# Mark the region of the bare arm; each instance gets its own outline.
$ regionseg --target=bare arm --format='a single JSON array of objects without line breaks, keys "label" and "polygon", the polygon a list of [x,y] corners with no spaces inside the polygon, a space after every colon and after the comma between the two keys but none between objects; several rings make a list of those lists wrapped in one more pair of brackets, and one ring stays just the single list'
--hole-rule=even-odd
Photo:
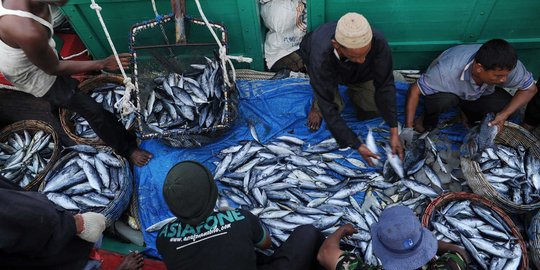
[{"label": "bare arm", "polygon": [[511,101],[507,104],[503,110],[499,112],[494,120],[490,124],[499,126],[499,131],[501,131],[507,118],[520,108],[526,105],[534,96],[538,91],[537,87],[534,83],[532,86],[527,89],[523,90],[518,90],[513,97]]},{"label": "bare arm", "polygon": [[[6,29],[15,29],[13,30],[7,30],[7,36],[10,42],[22,49],[31,62],[48,74],[53,75],[70,75],[79,73],[104,69],[113,71],[119,68],[113,56],[107,58],[102,60],[88,61],[62,61],[58,59],[54,51],[48,44],[49,36],[49,31],[40,24],[30,19],[25,18],[14,17],[2,23],[11,24]],[[122,54],[121,59],[122,64],[126,69],[129,65],[129,54]],[[15,30],[16,29],[25,29],[25,31]]]},{"label": "bare arm", "polygon": [[350,224],[345,224],[339,228],[333,233],[327,237],[327,238],[323,243],[318,252],[317,257],[318,262],[327,270],[332,270],[336,269],[337,263],[339,258],[343,252],[340,248],[339,245],[340,240],[344,237],[353,234],[357,230]]},{"label": "bare arm", "polygon": [[421,93],[417,83],[413,83],[409,89],[407,97],[406,106],[405,112],[406,112],[405,126],[406,128],[410,128],[414,127],[414,119],[416,111],[419,101]]},{"label": "bare arm", "polygon": [[256,247],[263,250],[270,248],[272,243],[271,241],[271,237],[270,233],[266,228],[265,226],[261,225],[265,233],[264,239],[260,242],[256,244]]}]

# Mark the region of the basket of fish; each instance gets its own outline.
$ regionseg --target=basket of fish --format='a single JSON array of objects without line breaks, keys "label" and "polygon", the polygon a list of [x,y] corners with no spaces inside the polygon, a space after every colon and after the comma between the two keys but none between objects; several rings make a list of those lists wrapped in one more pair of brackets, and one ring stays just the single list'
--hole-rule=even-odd
[{"label": "basket of fish", "polygon": [[529,241],[529,252],[531,260],[538,270],[539,268],[540,270],[540,211],[538,211],[534,216],[531,221],[527,232]]},{"label": "basket of fish", "polygon": [[45,177],[38,191],[47,196],[51,201],[69,211],[76,213],[91,211],[101,213],[107,218],[107,226],[119,218],[126,209],[130,201],[133,188],[133,177],[128,162],[122,157],[114,153],[111,148],[102,146],[75,145],[67,148],[70,152],[61,157]]},{"label": "basket of fish", "polygon": [[540,144],[536,138],[526,130],[515,124],[507,122],[504,129],[500,132],[493,131],[484,123],[478,128],[474,128],[467,136],[462,149],[461,166],[468,184],[475,193],[485,196],[492,200],[508,212],[519,213],[540,209]]},{"label": "basket of fish", "polygon": [[[201,146],[212,142],[231,128],[237,116],[238,96],[233,75],[229,74],[230,68],[214,53],[217,48],[216,43],[202,43],[195,46],[155,45],[156,39],[148,39],[149,36],[160,36],[164,33],[175,32],[173,16],[165,16],[162,20],[146,22],[132,26],[130,47],[133,53],[135,86],[137,93],[137,101],[139,112],[139,130],[143,139],[158,138],[170,146],[188,148]],[[198,28],[202,31],[207,31],[204,22],[193,18],[187,18],[191,32]],[[227,38],[225,28],[218,24],[210,23],[211,27],[222,33],[222,44],[226,44]],[[212,59],[205,56],[213,55]]]},{"label": "basket of fish", "polygon": [[54,164],[58,157],[59,153],[59,140],[58,136],[52,127],[48,124],[44,122],[35,120],[27,120],[14,123],[4,128],[0,133],[0,175],[27,190],[37,187],[44,177]]},{"label": "basket of fish", "polygon": [[[113,114],[122,124],[127,129],[133,128],[136,123],[136,115],[133,113],[125,117],[121,118],[121,108],[115,106],[123,96],[125,91],[124,80],[122,76],[113,74],[102,74],[82,82],[79,86],[80,91],[88,95],[98,103],[102,105],[105,110]],[[72,140],[79,144],[92,145],[106,145],[98,136],[90,126],[86,119],[80,115],[64,108],[60,108],[60,121],[65,132]]]},{"label": "basket of fish", "polygon": [[472,260],[480,269],[529,269],[526,245],[518,229],[506,213],[492,202],[474,193],[455,192],[443,195],[434,200],[428,207],[422,218],[423,225],[434,232],[438,240],[456,244],[466,249]]}]

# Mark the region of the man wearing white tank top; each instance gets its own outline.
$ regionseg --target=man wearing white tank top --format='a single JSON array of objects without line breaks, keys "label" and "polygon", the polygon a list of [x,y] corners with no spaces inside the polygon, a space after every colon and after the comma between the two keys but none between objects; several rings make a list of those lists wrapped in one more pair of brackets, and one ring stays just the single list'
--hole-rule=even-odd
[{"label": "man wearing white tank top", "polygon": [[[135,135],[128,132],[117,120],[115,116],[105,110],[89,96],[80,92],[78,88],[78,82],[69,75],[96,70],[106,70],[113,71],[119,68],[113,55],[102,60],[86,61],[77,61],[59,60],[52,37],[53,32],[51,15],[49,5],[63,6],[69,0],[0,0],[0,71],[20,91],[28,93],[48,101],[53,106],[66,108],[79,114],[85,118],[99,137],[120,154],[128,158],[137,166],[143,166],[153,157],[150,153],[137,147]],[[124,68],[128,68],[130,54],[120,54],[120,59]]]}]

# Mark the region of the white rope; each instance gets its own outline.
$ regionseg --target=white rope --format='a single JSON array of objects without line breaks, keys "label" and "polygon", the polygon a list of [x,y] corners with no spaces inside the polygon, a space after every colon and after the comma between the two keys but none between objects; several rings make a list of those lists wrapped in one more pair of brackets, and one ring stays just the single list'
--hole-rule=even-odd
[{"label": "white rope", "polygon": [[159,15],[159,13],[158,13],[156,5],[155,0],[151,0],[154,13],[157,18]]},{"label": "white rope", "polygon": [[230,59],[233,59],[239,62],[245,62],[250,63],[254,60],[252,58],[240,56],[233,56],[227,55],[226,47],[220,41],[212,27],[210,25],[204,13],[200,4],[199,0],[195,0],[199,12],[201,16],[207,27],[211,33],[219,47],[219,55],[221,60],[221,64],[223,71],[224,76],[224,80],[228,87],[232,87],[232,83],[230,82],[228,74],[226,70],[226,62],[230,65],[232,73],[233,81],[236,81],[236,74],[234,66]]},{"label": "white rope", "polygon": [[78,53],[73,54],[65,57],[62,57],[62,60],[69,60],[82,55],[88,52],[87,48],[86,50],[85,48],[84,50]]},{"label": "white rope", "polygon": [[126,75],[119,57],[102,17],[100,11],[103,9],[94,1],[96,0],[91,0],[92,4],[90,6],[91,9],[95,10],[104,32],[111,48],[115,57],[116,61],[124,79],[125,89],[126,87],[123,97],[114,104],[114,106],[117,110],[121,109],[121,116],[122,118],[134,112],[137,112],[137,109],[131,101],[131,92],[136,89],[130,78]]}]

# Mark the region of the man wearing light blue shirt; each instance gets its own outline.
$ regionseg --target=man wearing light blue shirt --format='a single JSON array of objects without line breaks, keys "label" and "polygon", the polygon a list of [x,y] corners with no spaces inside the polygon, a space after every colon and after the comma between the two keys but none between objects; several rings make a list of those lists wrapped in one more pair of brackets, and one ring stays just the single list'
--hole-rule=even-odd
[{"label": "man wearing light blue shirt", "polygon": [[[487,113],[493,112],[497,114],[491,125],[498,125],[500,131],[508,117],[530,101],[537,91],[532,75],[518,59],[513,47],[503,39],[493,39],[481,45],[460,45],[448,49],[432,62],[428,69],[410,89],[407,97],[405,126],[411,130],[413,126],[419,132],[436,128],[440,114],[458,106],[467,118],[467,124],[471,126],[482,119]],[[424,115],[415,121],[414,119],[420,96],[424,96]],[[518,89],[514,96],[510,95],[503,87]]]}]

